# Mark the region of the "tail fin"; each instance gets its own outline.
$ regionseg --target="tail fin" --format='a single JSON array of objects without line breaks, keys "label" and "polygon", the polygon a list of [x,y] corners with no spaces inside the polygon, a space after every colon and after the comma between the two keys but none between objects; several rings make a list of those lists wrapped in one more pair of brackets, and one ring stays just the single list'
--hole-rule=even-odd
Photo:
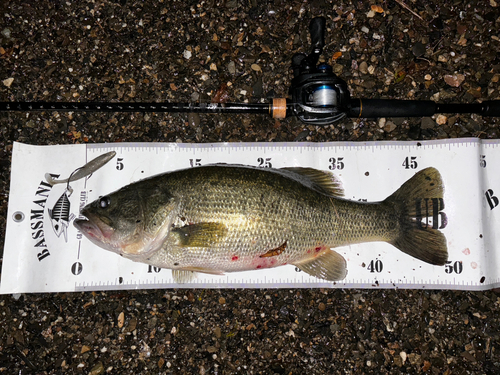
[{"label": "tail fin", "polygon": [[390,243],[409,255],[434,265],[444,265],[448,258],[446,237],[437,229],[446,227],[446,214],[441,211],[444,207],[443,194],[444,189],[440,174],[435,168],[426,168],[418,173],[402,185],[398,190],[385,200],[383,203],[393,207],[399,215],[400,235]]}]

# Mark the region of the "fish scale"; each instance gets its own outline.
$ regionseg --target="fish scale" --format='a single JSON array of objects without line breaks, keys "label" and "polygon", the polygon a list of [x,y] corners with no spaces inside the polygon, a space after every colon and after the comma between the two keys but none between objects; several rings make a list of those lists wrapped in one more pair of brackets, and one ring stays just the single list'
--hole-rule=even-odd
[{"label": "fish scale", "polygon": [[173,270],[174,279],[182,283],[191,279],[193,272],[221,274],[226,272],[254,270],[292,264],[311,275],[328,280],[336,280],[346,277],[346,260],[332,249],[343,245],[374,241],[387,241],[408,254],[432,264],[443,264],[447,259],[446,239],[439,231],[429,228],[418,228],[414,215],[414,200],[425,198],[442,198],[443,188],[439,172],[431,167],[418,173],[385,201],[365,203],[343,199],[338,180],[329,173],[307,168],[274,169],[227,165],[209,165],[166,173],[127,186],[85,207],[81,214],[89,219],[75,221],[75,225],[96,244],[133,260]]}]

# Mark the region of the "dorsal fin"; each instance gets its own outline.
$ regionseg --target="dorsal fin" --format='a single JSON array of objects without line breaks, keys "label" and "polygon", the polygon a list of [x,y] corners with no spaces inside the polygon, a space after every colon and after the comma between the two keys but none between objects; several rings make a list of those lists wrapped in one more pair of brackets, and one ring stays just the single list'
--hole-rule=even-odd
[{"label": "dorsal fin", "polygon": [[304,182],[304,178],[311,183],[310,184],[304,183],[316,191],[317,191],[327,195],[339,197],[344,197],[344,192],[341,181],[332,173],[312,168],[306,167],[286,167],[279,169],[286,171],[291,172],[300,176],[299,181]]}]

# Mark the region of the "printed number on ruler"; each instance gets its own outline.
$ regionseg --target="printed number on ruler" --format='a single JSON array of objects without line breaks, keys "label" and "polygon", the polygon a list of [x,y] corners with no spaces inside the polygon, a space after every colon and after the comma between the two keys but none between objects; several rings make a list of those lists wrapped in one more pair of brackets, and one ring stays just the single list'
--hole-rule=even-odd
[{"label": "printed number on ruler", "polygon": [[330,158],[329,159],[329,164],[328,169],[331,170],[340,170],[344,169],[344,165],[345,166],[343,161],[344,157],[340,157],[336,158],[332,157]]},{"label": "printed number on ruler", "polygon": [[418,164],[416,160],[418,158],[415,156],[410,156],[405,158],[402,164],[403,167],[405,167],[405,169],[416,169],[418,166]]},{"label": "printed number on ruler", "polygon": [[259,158],[257,159],[258,165],[259,167],[268,168],[272,168],[271,158]]},{"label": "printed number on ruler", "polygon": [[201,159],[189,159],[190,166],[193,167],[197,166],[201,166]]}]

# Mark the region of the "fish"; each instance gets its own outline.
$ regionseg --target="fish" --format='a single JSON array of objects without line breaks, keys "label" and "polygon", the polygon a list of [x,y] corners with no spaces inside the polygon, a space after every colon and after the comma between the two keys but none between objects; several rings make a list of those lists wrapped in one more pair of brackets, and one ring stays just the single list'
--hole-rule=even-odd
[{"label": "fish", "polygon": [[[54,185],[63,183],[67,183],[75,181],[90,175],[102,167],[112,159],[116,155],[116,151],[111,151],[104,154],[98,156],[83,166],[73,171],[69,177],[65,179],[57,180],[55,179],[48,173],[45,174],[45,178],[50,185]],[[69,189],[70,193],[73,190]]]},{"label": "fish", "polygon": [[52,209],[48,209],[48,212],[53,229],[58,238],[63,234],[65,240],[67,243],[67,231],[70,221],[74,219],[75,215],[70,213],[70,203],[68,193],[67,188],[63,193],[58,199],[54,205]]},{"label": "fish", "polygon": [[173,280],[178,283],[190,282],[200,273],[222,275],[227,272],[250,271],[292,265],[304,272],[322,280],[339,281],[347,276],[347,261],[335,248],[352,244],[379,241],[387,242],[408,255],[433,265],[443,266],[448,258],[446,237],[441,231],[447,221],[444,210],[444,187],[439,171],[432,167],[419,171],[384,201],[376,202],[362,202],[345,199],[341,181],[332,173],[305,167],[269,168],[224,164],[213,164],[168,172],[135,182],[107,195],[100,197],[83,208],[79,219],[74,221],[75,227],[95,245],[134,261],[172,270]]}]

